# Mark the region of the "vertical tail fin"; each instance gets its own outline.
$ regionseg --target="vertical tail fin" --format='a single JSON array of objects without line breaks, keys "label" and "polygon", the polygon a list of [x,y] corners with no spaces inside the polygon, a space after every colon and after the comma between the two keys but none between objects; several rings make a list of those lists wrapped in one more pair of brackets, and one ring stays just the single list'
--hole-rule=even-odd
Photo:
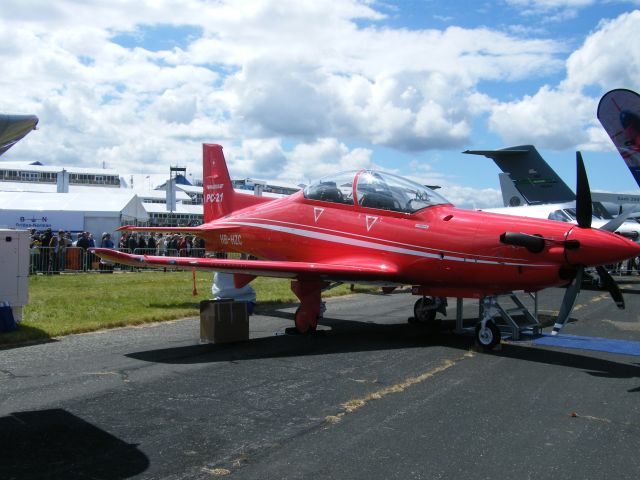
[{"label": "vertical tail fin", "polygon": [[528,205],[526,200],[515,187],[509,173],[503,172],[499,174],[499,178],[503,200],[504,207],[511,207],[515,206]]},{"label": "vertical tail fin", "polygon": [[203,144],[203,189],[204,223],[223,217],[243,208],[271,200],[266,198],[236,193],[233,187],[221,146],[216,144]]},{"label": "vertical tail fin", "polygon": [[222,150],[222,146],[214,144],[203,144],[203,192],[204,214],[204,222],[206,223],[229,214],[233,211],[232,207],[234,192],[224,156]]}]

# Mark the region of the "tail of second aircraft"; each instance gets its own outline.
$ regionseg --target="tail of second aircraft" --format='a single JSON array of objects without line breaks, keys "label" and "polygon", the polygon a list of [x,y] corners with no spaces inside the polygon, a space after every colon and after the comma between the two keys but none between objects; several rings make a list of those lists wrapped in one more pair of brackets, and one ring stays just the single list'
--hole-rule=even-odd
[{"label": "tail of second aircraft", "polygon": [[206,223],[230,214],[238,210],[254,205],[270,201],[271,199],[251,195],[235,193],[233,187],[221,146],[216,144],[203,144],[203,187],[204,221]]},{"label": "tail of second aircraft", "polygon": [[633,91],[625,89],[615,89],[605,94],[601,99],[598,106],[597,115],[600,122],[609,135],[639,186],[640,186],[640,95]]},{"label": "tail of second aircraft", "polygon": [[502,171],[509,174],[515,188],[528,204],[553,203],[569,202],[575,200],[575,194],[547,163],[533,145],[522,145],[498,150],[480,150],[472,151],[468,150],[462,153],[481,155],[491,158]]}]

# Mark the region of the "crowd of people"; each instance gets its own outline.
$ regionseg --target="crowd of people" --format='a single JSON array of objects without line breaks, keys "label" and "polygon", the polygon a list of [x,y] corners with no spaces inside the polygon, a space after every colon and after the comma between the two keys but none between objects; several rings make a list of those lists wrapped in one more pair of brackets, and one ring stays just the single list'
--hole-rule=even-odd
[{"label": "crowd of people", "polygon": [[[79,270],[104,269],[104,263],[98,264],[98,259],[86,251],[92,247],[108,248],[117,248],[110,233],[104,232],[101,237],[99,242],[96,242],[91,232],[79,232],[74,240],[71,233],[59,229],[56,235],[51,228],[39,232],[34,229],[30,230],[31,273],[40,272],[50,274],[58,273],[65,270]],[[205,255],[205,245],[203,239],[193,236],[153,234],[144,234],[128,233],[121,236],[117,249],[136,253],[175,256],[192,256],[201,257]]]},{"label": "crowd of people", "polygon": [[179,256],[202,257],[205,253],[205,243],[203,239],[199,237],[189,235],[153,233],[149,234],[137,233],[129,233],[120,237],[119,250],[128,250],[134,253],[139,253],[166,256]]}]

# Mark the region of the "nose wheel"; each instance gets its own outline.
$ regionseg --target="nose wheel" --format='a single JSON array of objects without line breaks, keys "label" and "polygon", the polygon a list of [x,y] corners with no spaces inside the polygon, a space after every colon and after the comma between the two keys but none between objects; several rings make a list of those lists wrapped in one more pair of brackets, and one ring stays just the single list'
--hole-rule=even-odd
[{"label": "nose wheel", "polygon": [[482,320],[476,325],[475,336],[476,344],[485,351],[491,350],[501,341],[501,334],[493,319],[499,314],[499,310],[497,300],[495,296],[487,296],[482,299]]},{"label": "nose wheel", "polygon": [[475,336],[476,342],[483,350],[487,351],[491,350],[500,342],[501,336],[500,330],[492,320],[488,320],[483,327],[483,322],[478,323],[475,330]]}]

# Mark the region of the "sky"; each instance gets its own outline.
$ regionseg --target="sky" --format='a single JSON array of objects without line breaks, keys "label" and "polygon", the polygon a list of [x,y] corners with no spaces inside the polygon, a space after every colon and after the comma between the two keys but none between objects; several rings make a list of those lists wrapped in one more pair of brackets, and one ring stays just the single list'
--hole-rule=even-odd
[{"label": "sky", "polygon": [[363,168],[378,168],[428,184],[442,185],[441,193],[458,206],[475,209],[501,205],[497,168],[490,159],[460,153],[467,149],[494,149],[532,143],[569,186],[575,185],[575,150],[583,152],[592,190],[637,193],[639,189],[595,116],[599,97],[616,87],[640,91],[640,0],[518,0],[472,1],[409,0],[396,2],[369,0],[139,0],[2,0],[0,10],[0,113],[38,115],[40,127],[1,157],[0,161],[38,160],[45,164],[112,168],[125,173],[168,173],[169,166],[184,166],[196,177],[201,176],[201,143],[222,144],[232,176],[306,183],[333,172]]}]

